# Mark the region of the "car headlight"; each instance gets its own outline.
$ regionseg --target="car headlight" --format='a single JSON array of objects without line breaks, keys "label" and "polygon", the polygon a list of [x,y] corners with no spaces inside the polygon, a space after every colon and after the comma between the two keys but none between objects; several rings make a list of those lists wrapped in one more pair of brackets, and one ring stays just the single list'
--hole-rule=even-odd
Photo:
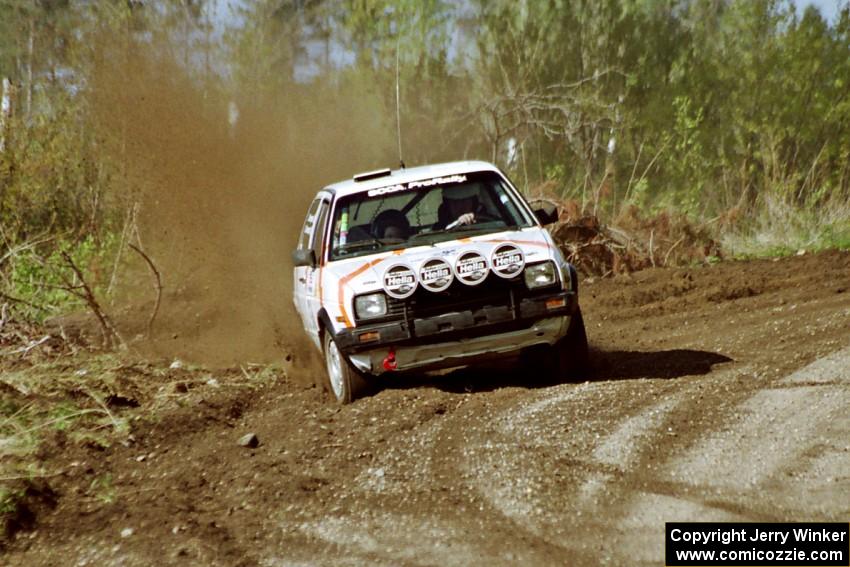
[{"label": "car headlight", "polygon": [[524,273],[524,279],[528,289],[536,289],[553,285],[558,282],[557,275],[557,271],[554,263],[550,261],[540,263],[526,266]]},{"label": "car headlight", "polygon": [[355,313],[358,319],[372,319],[386,315],[387,309],[386,296],[382,293],[374,293],[372,294],[357,296],[354,301],[355,309]]}]

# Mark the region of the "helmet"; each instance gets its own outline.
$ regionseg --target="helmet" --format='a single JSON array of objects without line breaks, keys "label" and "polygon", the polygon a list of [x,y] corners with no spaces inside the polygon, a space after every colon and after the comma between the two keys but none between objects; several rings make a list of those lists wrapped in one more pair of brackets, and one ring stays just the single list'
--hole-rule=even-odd
[{"label": "helmet", "polygon": [[391,226],[399,227],[405,235],[409,235],[410,231],[410,224],[406,216],[400,211],[396,209],[388,209],[378,214],[372,222],[371,231],[376,238],[384,238],[385,231]]}]

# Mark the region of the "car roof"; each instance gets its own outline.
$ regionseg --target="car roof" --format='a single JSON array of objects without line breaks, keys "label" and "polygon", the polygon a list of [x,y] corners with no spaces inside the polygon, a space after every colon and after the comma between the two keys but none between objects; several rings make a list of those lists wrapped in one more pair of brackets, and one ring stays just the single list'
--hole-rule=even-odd
[{"label": "car roof", "polygon": [[[482,161],[458,161],[420,166],[393,170],[386,174],[375,172],[374,178],[369,174],[359,174],[354,178],[337,182],[327,186],[323,191],[330,192],[339,197],[388,186],[415,181],[457,174],[462,174],[481,171],[492,171],[499,172],[498,168],[490,163]],[[368,178],[358,182],[354,179],[361,176],[368,176]]]}]

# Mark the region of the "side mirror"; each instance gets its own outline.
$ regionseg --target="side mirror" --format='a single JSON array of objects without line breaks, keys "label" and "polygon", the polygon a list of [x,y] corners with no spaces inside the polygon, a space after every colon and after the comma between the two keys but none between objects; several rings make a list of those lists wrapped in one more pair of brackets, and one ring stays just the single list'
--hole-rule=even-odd
[{"label": "side mirror", "polygon": [[559,217],[559,211],[553,204],[544,202],[539,208],[534,209],[534,214],[543,226],[551,224],[557,221]]},{"label": "side mirror", "polygon": [[295,249],[292,254],[292,260],[295,267],[303,266],[312,267],[316,266],[316,259],[314,251],[311,249]]}]

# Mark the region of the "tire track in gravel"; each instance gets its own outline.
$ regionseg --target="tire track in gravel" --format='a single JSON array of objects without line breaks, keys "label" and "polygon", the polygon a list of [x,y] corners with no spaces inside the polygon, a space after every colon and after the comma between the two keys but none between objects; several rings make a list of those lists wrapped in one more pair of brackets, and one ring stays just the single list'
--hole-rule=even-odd
[{"label": "tire track in gravel", "polygon": [[[824,359],[819,360],[786,377],[766,383],[739,398],[721,413],[726,417],[716,423],[722,424],[693,437],[682,447],[669,453],[665,463],[647,484],[650,490],[636,491],[620,514],[621,526],[651,525],[655,529],[627,531],[621,549],[629,550],[628,559],[652,562],[663,556],[663,521],[792,521],[809,520],[844,521],[850,512],[846,497],[850,489],[850,420],[842,410],[850,405],[850,377],[845,369],[850,361],[850,349],[844,349]],[[817,381],[830,391],[809,387],[807,383],[819,376]],[[808,390],[800,393],[799,383]]]},{"label": "tire track in gravel", "polygon": [[[748,500],[755,509],[771,507],[776,518],[806,516],[837,521],[850,515],[850,503],[845,499],[850,490],[850,419],[845,410],[850,406],[850,346],[805,367],[759,391],[738,405],[737,418],[729,422],[726,429],[706,436],[688,452],[677,457],[668,468],[671,476],[684,476],[701,487],[737,492],[737,498]],[[818,503],[806,495],[814,487],[834,497],[820,498]]]},{"label": "tire track in gravel", "polygon": [[368,562],[421,565],[441,564],[450,565],[490,564],[496,565],[561,563],[564,549],[520,531],[512,520],[503,518],[470,487],[480,475],[492,475],[494,471],[468,471],[459,466],[468,447],[476,445],[493,431],[487,417],[500,399],[513,400],[531,395],[516,388],[487,394],[487,400],[477,400],[462,405],[453,412],[418,429],[360,472],[355,479],[360,500],[364,505],[350,513],[305,523],[299,526],[304,533]]},{"label": "tire track in gravel", "polygon": [[[657,539],[669,512],[698,510],[701,518],[746,517],[742,508],[718,494],[693,494],[685,479],[664,476],[665,457],[685,450],[736,415],[737,402],[757,392],[764,382],[741,380],[752,368],[734,364],[707,376],[675,380],[649,379],[567,384],[531,391],[501,390],[466,404],[445,418],[426,424],[355,477],[370,513],[320,520],[302,527],[303,531],[371,562],[381,558],[406,563],[468,564],[486,558],[488,563],[503,564],[518,561],[535,563],[653,561],[661,551],[640,542]],[[716,411],[700,416],[705,390],[721,393],[727,402],[709,406]],[[685,420],[699,424],[683,435],[678,430]],[[419,514],[405,512],[415,508]]]},{"label": "tire track in gravel", "polygon": [[[615,545],[599,537],[599,531],[608,525],[621,493],[611,487],[621,485],[648,438],[652,438],[664,425],[666,415],[676,406],[683,394],[669,385],[641,381],[640,392],[635,394],[636,384],[624,382],[592,383],[558,386],[557,392],[542,391],[535,398],[504,408],[497,420],[500,441],[474,444],[466,451],[464,467],[473,472],[497,468],[501,474],[485,483],[475,483],[471,486],[496,510],[514,524],[539,540],[558,547],[565,559],[579,559],[583,563],[604,561]],[[624,405],[621,398],[631,391],[631,399]]]},{"label": "tire track in gravel", "polygon": [[[598,539],[590,537],[598,528],[592,518],[600,500],[591,494],[595,483],[605,485],[625,475],[619,453],[633,451],[632,444],[663,425],[665,416],[676,404],[677,394],[667,397],[674,388],[663,380],[562,385],[533,391],[511,389],[491,393],[420,429],[356,476],[364,507],[372,512],[317,520],[301,526],[303,532],[371,562],[380,557],[400,562],[455,564],[486,563],[509,564],[519,561],[540,564],[571,562],[591,563],[599,559]],[[600,436],[614,421],[622,423],[610,436]],[[631,391],[631,404],[611,403]]]},{"label": "tire track in gravel", "polygon": [[[502,433],[509,437],[500,444],[520,447],[503,466],[507,482],[501,485],[478,484],[474,487],[502,514],[535,535],[569,550],[587,553],[604,543],[593,558],[599,562],[656,562],[663,552],[663,525],[665,521],[733,521],[815,519],[839,521],[850,513],[846,495],[850,490],[850,421],[843,410],[850,405],[850,349],[844,349],[779,380],[738,383],[737,391],[723,390],[732,401],[680,440],[674,428],[683,415],[695,415],[701,403],[693,401],[693,393],[712,381],[715,385],[752,372],[750,368],[735,367],[713,374],[710,379],[685,383],[660,401],[617,416],[618,424],[586,441],[586,458],[570,452],[576,443],[560,436],[564,416],[575,415],[579,406],[592,407],[622,394],[619,384],[605,384],[602,400],[587,394],[598,385],[590,384],[554,395],[550,393],[519,408],[509,408],[498,422]],[[567,492],[551,483],[550,464],[566,459],[573,470],[574,492]],[[486,470],[510,452],[491,452],[487,443],[476,446],[477,468]],[[572,430],[580,440],[588,431]]]}]

